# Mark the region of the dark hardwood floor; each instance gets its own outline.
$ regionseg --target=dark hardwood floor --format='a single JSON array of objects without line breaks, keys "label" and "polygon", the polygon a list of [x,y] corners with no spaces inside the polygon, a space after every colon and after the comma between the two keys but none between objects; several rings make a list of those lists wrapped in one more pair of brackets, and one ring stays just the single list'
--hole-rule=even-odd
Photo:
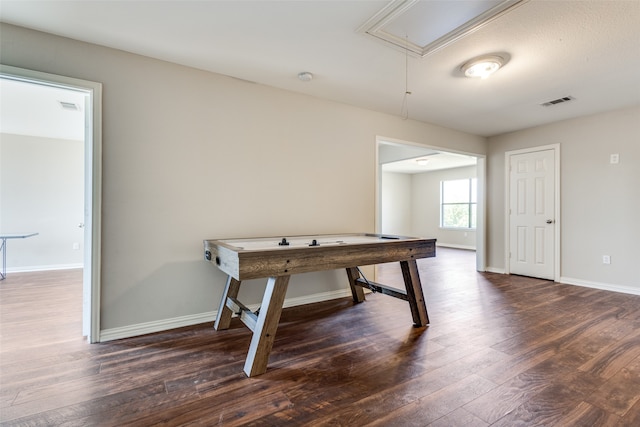
[{"label": "dark hardwood floor", "polygon": [[[418,261],[431,322],[427,328],[413,328],[408,303],[378,294],[367,295],[367,301],[356,306],[347,298],[284,310],[266,375],[246,379],[242,369],[251,333],[235,318],[230,330],[217,332],[208,324],[112,342],[91,345],[81,338],[81,271],[46,272],[10,274],[0,284],[0,423],[4,426],[127,426],[178,425],[327,426],[640,426],[640,297],[560,284],[531,278],[474,272],[474,252],[439,248],[437,257]],[[391,264],[380,269],[379,282],[402,287],[401,270]]]}]

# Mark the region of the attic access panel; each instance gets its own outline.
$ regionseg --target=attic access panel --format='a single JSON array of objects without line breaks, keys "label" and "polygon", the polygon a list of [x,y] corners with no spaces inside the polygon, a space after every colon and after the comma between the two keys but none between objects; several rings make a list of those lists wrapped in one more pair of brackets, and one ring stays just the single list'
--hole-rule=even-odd
[{"label": "attic access panel", "polygon": [[400,49],[405,50],[423,57],[440,49],[480,28],[489,22],[528,0],[466,0],[462,1],[432,0],[428,1],[420,0],[393,0],[359,28],[358,32],[366,34]]}]

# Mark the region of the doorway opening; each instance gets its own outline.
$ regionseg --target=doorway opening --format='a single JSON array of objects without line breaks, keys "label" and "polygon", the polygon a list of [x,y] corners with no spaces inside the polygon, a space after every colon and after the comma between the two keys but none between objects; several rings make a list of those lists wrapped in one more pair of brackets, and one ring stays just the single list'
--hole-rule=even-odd
[{"label": "doorway opening", "polygon": [[[387,138],[377,137],[376,231],[381,233],[398,234],[438,239],[437,245],[476,251],[476,271],[485,271],[485,160],[484,156]],[[468,199],[469,213],[469,225],[465,227],[454,227],[442,222],[442,214],[441,183],[466,180],[473,189],[475,198]]]},{"label": "doorway opening", "polygon": [[[3,119],[3,132],[15,139],[13,146],[25,153],[24,141],[35,142],[29,135],[39,138],[32,146],[49,149],[52,156],[62,156],[62,151],[71,151],[81,156],[79,168],[82,181],[73,192],[79,193],[74,200],[82,200],[76,212],[68,214],[74,228],[62,232],[69,240],[70,258],[47,258],[46,254],[28,266],[29,270],[83,266],[82,333],[90,343],[99,342],[100,277],[101,147],[101,84],[93,82],[13,67],[0,65],[0,80],[3,86],[16,91],[16,96],[8,96],[9,91],[3,91],[2,109]],[[39,95],[54,97],[48,100],[55,103],[53,108],[81,113],[80,128],[75,125],[53,130],[62,121],[52,113],[37,101]],[[49,231],[49,235],[60,233],[60,226],[37,220],[38,226]],[[30,176],[32,189],[48,180],[46,173],[38,176]],[[16,193],[20,192],[19,186],[25,183],[6,180],[2,185]],[[22,206],[21,211],[10,215],[15,218],[28,214],[35,218],[36,212],[30,212]],[[37,253],[41,256],[46,248],[39,247]],[[0,209],[7,210],[12,208],[2,203]],[[59,204],[68,194],[51,197],[60,197]],[[15,225],[4,221],[6,227]],[[26,131],[27,126],[37,127]],[[55,171],[65,171],[63,166]],[[79,141],[74,148],[73,140]]]}]

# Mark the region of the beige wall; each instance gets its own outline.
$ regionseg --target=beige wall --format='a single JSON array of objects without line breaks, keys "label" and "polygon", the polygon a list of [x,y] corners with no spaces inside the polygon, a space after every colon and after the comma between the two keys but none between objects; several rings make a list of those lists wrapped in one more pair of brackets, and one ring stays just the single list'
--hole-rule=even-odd
[{"label": "beige wall", "polygon": [[[40,235],[25,239],[13,239],[7,242],[7,271],[42,270],[82,267],[83,262],[83,231],[78,226],[83,220],[83,189],[84,147],[82,141],[56,139],[0,133],[0,232],[38,232]],[[74,242],[79,248],[74,249]]]},{"label": "beige wall", "polygon": [[431,238],[436,238],[439,246],[457,247],[467,249],[476,249],[476,230],[456,230],[440,228],[440,181],[477,177],[476,166],[471,166],[416,174],[388,173],[383,173],[382,182],[382,233],[399,234]]},{"label": "beige wall", "polygon": [[433,237],[437,239],[439,245],[469,249],[476,249],[476,230],[456,230],[440,228],[440,182],[444,180],[451,180],[477,177],[476,166],[467,167],[456,168],[412,175],[412,198],[413,202],[412,213],[412,231],[415,235]]},{"label": "beige wall", "polygon": [[[488,267],[499,271],[504,269],[504,231],[505,151],[551,144],[560,144],[561,194],[561,281],[569,283],[640,293],[640,271],[637,264],[640,259],[640,223],[637,218],[640,208],[640,108],[630,108],[556,123],[490,138],[489,142],[487,191],[488,195]],[[620,163],[616,165],[609,164],[610,154],[620,154]],[[611,265],[602,264],[602,255],[611,255]]]},{"label": "beige wall", "polygon": [[383,172],[381,183],[381,232],[385,234],[391,234],[409,236],[414,236],[411,228],[412,208],[413,202],[411,198],[411,174]]},{"label": "beige wall", "polygon": [[[289,92],[102,47],[2,24],[0,28],[0,62],[7,65],[103,83],[103,216],[101,329],[128,328],[135,335],[135,325],[216,311],[225,276],[202,259],[202,239],[207,238],[375,231],[376,136],[382,136],[432,145],[445,141],[452,150],[485,154],[486,140],[477,136]],[[294,277],[290,283],[287,299],[346,289],[346,274],[329,272]],[[262,282],[246,284],[241,294],[248,304],[258,302]]]}]

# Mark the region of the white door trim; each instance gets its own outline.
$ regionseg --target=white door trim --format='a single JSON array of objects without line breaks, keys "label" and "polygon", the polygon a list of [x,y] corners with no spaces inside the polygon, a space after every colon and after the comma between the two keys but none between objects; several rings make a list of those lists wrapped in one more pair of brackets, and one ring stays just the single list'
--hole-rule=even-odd
[{"label": "white door trim", "polygon": [[102,128],[101,116],[102,94],[102,84],[95,82],[19,68],[0,64],[0,75],[6,78],[74,90],[84,91],[89,94],[88,108],[85,109],[85,183],[85,232],[84,289],[90,289],[90,294],[87,315],[83,316],[83,332],[91,343],[100,342],[100,321],[101,255],[101,234],[102,144],[101,134]]},{"label": "white door trim", "polygon": [[548,145],[508,151],[505,152],[505,175],[504,179],[505,185],[505,197],[504,212],[505,218],[504,225],[505,229],[504,252],[504,256],[505,274],[510,274],[510,264],[509,255],[511,250],[510,245],[510,214],[509,210],[510,206],[510,170],[511,156],[530,153],[538,151],[550,150],[554,151],[555,164],[554,191],[554,219],[555,223],[554,244],[554,281],[559,283],[561,267],[560,262],[561,258],[560,253],[561,242],[560,189],[560,144],[552,144]]}]

